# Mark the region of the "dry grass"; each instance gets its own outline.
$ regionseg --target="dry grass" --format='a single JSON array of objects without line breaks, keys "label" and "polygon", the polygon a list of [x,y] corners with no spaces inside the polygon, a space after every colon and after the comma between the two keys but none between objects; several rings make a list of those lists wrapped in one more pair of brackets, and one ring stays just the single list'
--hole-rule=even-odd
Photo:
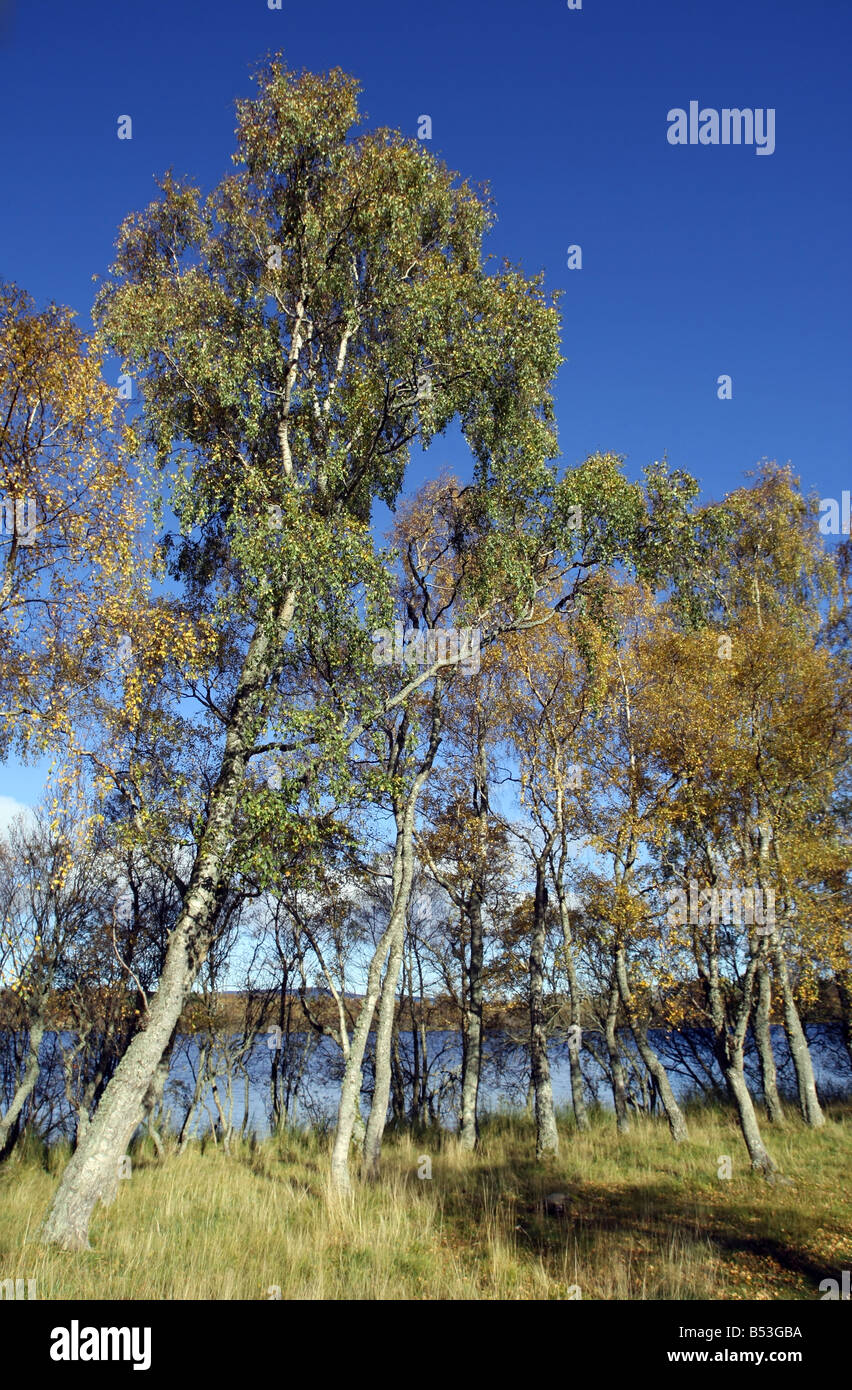
[{"label": "dry grass", "polygon": [[[36,1237],[66,1155],[29,1151],[0,1170],[0,1278],[35,1278],[41,1299],[264,1299],[277,1287],[283,1299],[565,1299],[577,1285],[583,1299],[816,1299],[820,1281],[852,1266],[852,1150],[849,1117],[836,1107],[823,1132],[810,1132],[792,1117],[783,1133],[765,1133],[790,1185],[769,1186],[750,1173],[733,1118],[719,1109],[690,1113],[690,1142],[675,1148],[664,1124],[644,1119],[620,1139],[608,1114],[596,1115],[590,1132],[580,1135],[563,1116],[560,1157],[539,1167],[532,1158],[532,1130],[526,1118],[493,1117],[485,1126],[480,1152],[465,1155],[451,1136],[387,1136],[382,1181],[356,1187],[351,1200],[335,1200],[327,1184],[328,1141],[315,1135],[285,1134],[258,1144],[235,1145],[229,1157],[220,1147],[196,1146],[159,1162],[144,1146],[134,1154],[132,1175],[112,1209],[99,1208],[92,1223],[92,1253],[72,1255],[40,1247]],[[564,1216],[547,1215],[542,1198],[550,1191],[568,1192],[571,1200]],[[733,1178],[718,1178],[719,1157],[733,1158]],[[432,1159],[432,1179],[417,1178],[421,1154]]]}]

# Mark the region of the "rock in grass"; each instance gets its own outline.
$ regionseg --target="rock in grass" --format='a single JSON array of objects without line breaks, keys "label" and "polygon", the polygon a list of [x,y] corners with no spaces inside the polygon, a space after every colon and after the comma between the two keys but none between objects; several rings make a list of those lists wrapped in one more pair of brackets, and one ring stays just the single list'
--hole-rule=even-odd
[{"label": "rock in grass", "polygon": [[544,1200],[545,1210],[548,1215],[557,1216],[561,1216],[566,1214],[570,1206],[570,1195],[562,1192],[556,1192],[545,1195]]}]

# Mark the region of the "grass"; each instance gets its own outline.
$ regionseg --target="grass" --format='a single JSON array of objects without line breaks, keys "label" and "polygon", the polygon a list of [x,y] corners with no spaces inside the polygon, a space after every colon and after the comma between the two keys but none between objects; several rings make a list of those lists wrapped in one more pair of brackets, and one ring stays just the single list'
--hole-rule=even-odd
[{"label": "grass", "polygon": [[[541,1166],[534,1163],[532,1123],[524,1116],[495,1115],[485,1120],[480,1151],[465,1155],[451,1135],[387,1135],[380,1182],[356,1185],[351,1199],[336,1199],[328,1188],[328,1137],[293,1133],[232,1145],[230,1156],[208,1142],[158,1160],[144,1143],[133,1154],[132,1173],[112,1208],[98,1207],[91,1227],[92,1252],[74,1255],[40,1247],[36,1235],[68,1153],[30,1146],[0,1170],[0,1278],[36,1278],[39,1299],[261,1299],[279,1296],[283,1299],[563,1299],[579,1295],[584,1299],[820,1299],[819,1282],[852,1267],[852,1148],[849,1109],[836,1105],[823,1131],[809,1131],[793,1116],[783,1131],[764,1130],[770,1149],[791,1184],[769,1186],[751,1173],[733,1117],[722,1108],[691,1108],[689,1142],[675,1147],[663,1122],[640,1118],[628,1136],[617,1136],[611,1114],[595,1113],[588,1133],[577,1133],[568,1114],[560,1117],[561,1154]],[[571,1197],[563,1216],[548,1215],[542,1198],[555,1190]],[[717,1177],[722,1154],[734,1160],[731,1180]],[[431,1158],[432,1179],[417,1178],[422,1154]]]}]

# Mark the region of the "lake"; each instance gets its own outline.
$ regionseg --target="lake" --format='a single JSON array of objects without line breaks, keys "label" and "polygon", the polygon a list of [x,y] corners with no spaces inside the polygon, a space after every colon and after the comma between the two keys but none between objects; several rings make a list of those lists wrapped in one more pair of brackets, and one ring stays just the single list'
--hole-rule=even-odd
[{"label": "lake", "polygon": [[[261,1137],[269,1132],[272,1112],[271,1070],[276,1044],[275,1034],[261,1034],[247,1054],[239,1037],[216,1040],[207,1051],[217,1075],[215,1087],[206,1077],[198,1086],[198,1070],[205,1053],[198,1037],[180,1037],[176,1043],[164,1097],[165,1123],[177,1132],[185,1122],[189,1133],[200,1137],[221,1126],[220,1109],[226,1124]],[[328,1038],[296,1033],[283,1041],[283,1093],[289,1080],[289,1118],[292,1123],[328,1125],[334,1121],[342,1062],[340,1049]],[[665,1064],[679,1101],[697,1092],[725,1093],[706,1029],[650,1030],[649,1038]],[[482,1110],[523,1108],[529,1083],[525,1045],[501,1031],[487,1035],[481,1089]],[[460,1037],[456,1031],[438,1031],[428,1034],[426,1068],[419,1057],[419,1074],[426,1079],[422,1089],[431,1121],[453,1128],[458,1104],[461,1061]],[[34,1125],[49,1139],[73,1133],[73,1111],[65,1094],[61,1048],[72,1040],[69,1034],[48,1034],[42,1044],[43,1070],[34,1100]],[[824,1100],[852,1095],[852,1071],[837,1024],[820,1024],[807,1027],[819,1093]],[[591,1029],[584,1033],[582,1059],[586,1101],[612,1107],[610,1087],[601,1062],[603,1038]],[[619,1031],[629,1086],[636,1107],[653,1107],[653,1100],[629,1032]],[[554,1039],[549,1047],[556,1106],[571,1106],[571,1086],[565,1041]],[[796,1096],[795,1078],[783,1027],[772,1027],[780,1092],[794,1104]],[[398,1057],[409,1103],[419,1047],[410,1033],[399,1033]],[[4,1111],[9,1098],[11,1037],[0,1035],[3,1052]],[[753,1094],[760,1098],[759,1072],[754,1047],[749,1045],[746,1067]],[[372,1085],[372,1058],[365,1063],[366,1090]],[[361,1098],[365,1115],[370,1105],[368,1093]],[[187,1114],[195,1094],[199,1098],[188,1121]]]}]

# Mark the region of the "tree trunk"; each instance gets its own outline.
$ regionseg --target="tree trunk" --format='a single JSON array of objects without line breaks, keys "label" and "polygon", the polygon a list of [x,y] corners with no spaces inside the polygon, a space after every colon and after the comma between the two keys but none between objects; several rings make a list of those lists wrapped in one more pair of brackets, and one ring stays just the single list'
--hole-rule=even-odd
[{"label": "tree trunk", "polygon": [[421,1048],[421,1040],[424,1030],[423,1016],[424,1008],[422,985],[422,971],[419,967],[418,955],[419,993],[419,1015],[415,1005],[414,948],[410,943],[408,957],[408,998],[412,1045],[412,1106],[411,1115],[414,1125],[423,1124],[426,1115],[425,1094],[427,1059],[425,1041]]},{"label": "tree trunk", "polygon": [[470,1151],[475,1149],[478,1138],[478,1103],[481,1075],[483,1040],[483,972],[484,950],[481,894],[475,889],[467,912],[470,928],[470,964],[468,984],[469,1007],[467,1017],[461,1093],[461,1120],[459,1134],[460,1148]]},{"label": "tree trunk", "polygon": [[189,1105],[178,1136],[178,1151],[180,1155],[185,1151],[189,1141],[190,1122],[200,1103],[206,1081],[207,1055],[209,1043],[202,1043],[199,1048],[199,1056],[193,1095]]},{"label": "tree trunk", "polygon": [[479,1137],[478,1102],[481,1078],[483,1043],[483,975],[484,957],[483,906],[487,868],[487,841],[490,810],[486,742],[486,724],[480,702],[477,702],[477,731],[472,792],[477,851],[469,896],[465,911],[470,931],[470,950],[461,1089],[461,1108],[459,1134],[460,1147],[468,1152],[475,1149]]},{"label": "tree trunk", "polygon": [[590,1129],[584,1094],[584,1082],[580,1062],[581,1049],[582,1043],[580,999],[573,950],[573,944],[569,927],[567,938],[563,929],[563,938],[565,947],[566,969],[569,985],[571,1025],[568,1037],[569,1062],[572,1090],[572,1101],[575,1120],[578,1130],[583,1131]]},{"label": "tree trunk", "polygon": [[[144,1112],[145,1096],[215,936],[221,881],[235,813],[250,751],[259,700],[272,667],[271,635],[266,624],[259,622],[250,643],[230,713],[221,768],[211,795],[209,814],[200,840],[182,909],[171,936],[159,985],[140,1031],[135,1035],[105,1090],[83,1142],[79,1144],[65,1170],[41,1234],[42,1241],[70,1250],[89,1249],[88,1228],[96,1201],[111,1203],[117,1192],[119,1163]],[[289,626],[295,607],[295,595],[291,590],[282,604],[277,623],[282,637]]]},{"label": "tree trunk", "polygon": [[394,903],[394,914],[397,920],[397,927],[390,945],[387,967],[382,986],[375,1042],[376,1052],[375,1078],[372,1102],[364,1139],[363,1170],[365,1177],[376,1178],[379,1171],[382,1140],[387,1118],[391,1084],[391,1051],[397,992],[403,953],[407,902],[398,913]]},{"label": "tree trunk", "polygon": [[40,1071],[39,1053],[45,1029],[45,1020],[41,1014],[32,1021],[29,1030],[27,1060],[20,1080],[7,1111],[0,1120],[0,1159],[6,1159],[14,1148],[17,1137],[17,1123],[27,1101],[36,1086]]},{"label": "tree trunk", "polygon": [[[282,960],[282,973],[278,991],[277,1031],[274,1035],[275,1045],[270,1051],[270,1078],[271,1120],[273,1132],[278,1134],[286,1117],[286,1108],[282,1102],[283,1074],[285,1055],[284,1039],[286,1035],[289,1049],[289,1021],[287,1007],[287,1000],[289,985],[289,967],[287,962]],[[285,1035],[285,1022],[288,1026]]]},{"label": "tree trunk", "polygon": [[579,1024],[572,1024],[569,1031],[568,1042],[569,1066],[572,1090],[572,1104],[576,1123],[578,1130],[584,1131],[589,1129],[589,1120],[584,1095],[584,1081],[580,1062],[581,1050],[581,1034],[579,1030]]},{"label": "tree trunk", "polygon": [[[749,1017],[752,1012],[755,982],[763,961],[751,943],[751,958],[742,985],[740,1000],[731,1027],[719,967],[719,944],[716,929],[712,927],[707,945],[708,964],[706,968],[699,966],[707,991],[710,1017],[712,1023],[715,1055],[736,1108],[741,1131],[753,1168],[768,1178],[776,1172],[776,1166],[763,1143],[754,1104],[744,1076],[743,1051]],[[698,931],[697,926],[694,930],[694,942],[697,949]],[[696,948],[696,960],[701,959]]]},{"label": "tree trunk", "polygon": [[618,1133],[625,1134],[630,1131],[627,1090],[624,1070],[619,1048],[616,1028],[619,1003],[619,993],[617,980],[613,978],[609,994],[605,1028],[605,1037],[609,1061],[614,1106]]},{"label": "tree trunk", "polygon": [[160,1159],[164,1158],[164,1148],[161,1137],[153,1122],[156,1110],[162,1104],[165,1087],[169,1074],[171,1058],[176,1032],[174,1032],[157,1066],[154,1076],[143,1101],[143,1122],[147,1123],[148,1131]]},{"label": "tree trunk", "polygon": [[687,1139],[688,1133],[685,1118],[675,1099],[665,1068],[648,1040],[647,1032],[638,1019],[633,1002],[628,980],[624,946],[616,950],[615,964],[616,978],[621,999],[632,1035],[643,1062],[655,1084],[664,1108],[672,1137],[677,1143]]},{"label": "tree trunk", "polygon": [[[551,860],[551,871],[558,902],[563,941],[563,952],[570,997],[570,1030],[568,1036],[569,1067],[571,1079],[573,1112],[578,1130],[584,1131],[590,1128],[584,1094],[584,1082],[580,1061],[582,1043],[580,994],[577,980],[571,915],[565,888],[565,878],[569,855],[569,841],[565,815],[564,788],[557,777],[555,812],[555,827],[560,841],[560,850],[556,861]],[[558,765],[561,769],[561,758]]]},{"label": "tree trunk", "polygon": [[771,981],[767,965],[764,959],[759,965],[757,975],[758,993],[754,1016],[754,1031],[760,1066],[762,1086],[768,1119],[773,1125],[782,1126],[785,1124],[783,1110],[777,1088],[777,1074],[771,1037]]},{"label": "tree trunk", "polygon": [[144,1100],[161,1057],[182,1010],[202,960],[196,960],[189,938],[189,923],[174,931],[160,986],[150,1010],[147,1026],[135,1036],[110,1082],[83,1139],[69,1161],[42,1232],[42,1240],[69,1250],[89,1249],[88,1228],[94,1206],[99,1199],[106,1204],[113,1202],[117,1189],[119,1163],[144,1112]]},{"label": "tree trunk", "polygon": [[725,1077],[736,1105],[741,1129],[753,1168],[766,1176],[776,1171],[776,1166],[763,1143],[753,1102],[744,1077],[742,1049],[727,1061],[725,1068]]},{"label": "tree trunk", "polygon": [[[416,802],[429,771],[421,769],[409,792],[404,812],[398,824],[394,869],[394,897],[389,924],[378,944],[368,971],[367,989],[350,1044],[341,1088],[336,1132],[331,1161],[332,1186],[340,1193],[349,1192],[351,1185],[348,1164],[348,1156],[359,1107],[363,1061],[371,1024],[379,996],[382,971],[390,951],[398,949],[393,989],[398,976],[414,870],[413,831]],[[377,1042],[376,1063],[376,1081],[369,1125],[364,1141],[365,1158],[371,1171],[377,1169],[388,1103],[390,1079],[390,1051],[393,1011],[389,1006],[390,1026]],[[439,740],[437,729],[433,727],[436,752]],[[384,1093],[383,1109],[379,1093],[380,1087]]]},{"label": "tree trunk", "polygon": [[547,1155],[558,1154],[559,1140],[554,1109],[543,1004],[544,958],[546,946],[546,893],[544,863],[541,859],[536,867],[536,881],[529,965],[530,995],[530,1052],[536,1131],[536,1159],[540,1160]]},{"label": "tree trunk", "polygon": [[836,972],[835,979],[839,995],[844,1045],[852,1065],[852,969],[841,972]]},{"label": "tree trunk", "polygon": [[219,1136],[222,1140],[225,1153],[229,1155],[230,1151],[231,1126],[230,1119],[226,1119],[219,1096],[219,1091],[216,1072],[213,1074],[211,1088],[211,1093],[217,1115]]},{"label": "tree trunk", "polygon": [[[392,1070],[391,1056],[397,987],[402,963],[408,910],[414,879],[414,822],[418,799],[431,771],[441,740],[443,717],[440,693],[437,688],[433,694],[429,742],[404,802],[395,800],[394,811],[397,830],[393,874],[393,901],[389,926],[380,944],[384,948],[378,968],[374,973],[378,953],[370,967],[369,982],[375,980],[376,990],[385,955],[388,960],[381,1000],[376,1040],[376,1066],[373,1096],[363,1147],[364,1174],[373,1177],[378,1175],[383,1135],[387,1117]],[[361,1035],[360,1057],[348,1059],[343,1086],[348,1088],[349,1098],[345,1107],[342,1087],[338,1127],[332,1159],[332,1180],[338,1191],[349,1189],[346,1132],[352,1113],[351,1098],[356,1083],[360,1094],[361,1067],[370,1021]],[[404,722],[398,733],[398,751],[404,747],[406,729]],[[350,1064],[358,1070],[355,1080],[349,1076]],[[370,1020],[376,1005],[374,998],[369,1008]],[[354,1033],[358,1037],[361,1024],[360,1016]],[[352,1054],[356,1051],[353,1038]]]},{"label": "tree trunk", "polygon": [[[402,1127],[405,1122],[408,1112],[406,1104],[405,1075],[400,1046],[400,1018],[398,1013],[393,1024],[391,1053],[392,1059],[391,1105],[391,1113],[394,1121],[398,1128]],[[401,996],[404,991],[404,979],[401,988]]]},{"label": "tree trunk", "polygon": [[776,934],[772,942],[772,949],[781,989],[785,1028],[796,1074],[800,1109],[805,1122],[812,1127],[820,1127],[826,1123],[817,1095],[811,1056],[796,1004],[782,947]]},{"label": "tree trunk", "polygon": [[363,1123],[360,1114],[360,1100],[363,1062],[372,1021],[379,995],[381,975],[396,929],[396,915],[392,914],[390,922],[378,944],[369,968],[366,991],[350,1042],[345,1064],[339,1100],[337,1122],[331,1161],[331,1184],[340,1194],[351,1190],[348,1160],[357,1118]]}]

